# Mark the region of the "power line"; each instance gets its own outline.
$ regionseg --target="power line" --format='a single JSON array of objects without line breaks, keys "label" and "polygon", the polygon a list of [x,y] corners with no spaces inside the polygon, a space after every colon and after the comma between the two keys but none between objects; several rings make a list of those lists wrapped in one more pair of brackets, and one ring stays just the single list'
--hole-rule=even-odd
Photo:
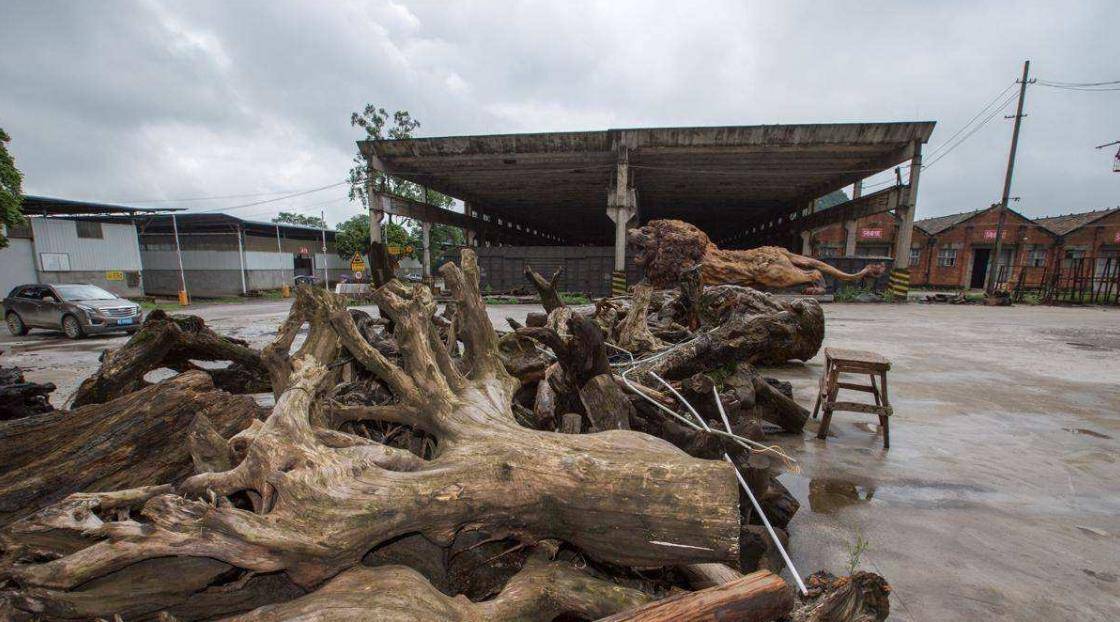
[{"label": "power line", "polygon": [[930,168],[938,161],[953,151],[986,125],[1008,106],[1011,102],[1017,99],[1017,94],[1012,94],[1001,104],[971,130],[963,136],[955,143],[937,156],[927,164],[923,165],[923,170]]},{"label": "power line", "polygon": [[967,122],[962,126],[951,136],[924,156],[931,157],[935,156],[937,152],[946,147],[950,142],[964,131],[978,118],[1000,99],[1004,95],[1010,90],[1016,86],[1016,82],[1012,81],[1007,87],[993,98],[982,108]]},{"label": "power line", "polygon": [[279,197],[239,205],[195,211],[190,213],[203,213],[226,212],[271,203],[318,192],[350,183],[349,179],[336,183],[300,192],[294,193]]}]

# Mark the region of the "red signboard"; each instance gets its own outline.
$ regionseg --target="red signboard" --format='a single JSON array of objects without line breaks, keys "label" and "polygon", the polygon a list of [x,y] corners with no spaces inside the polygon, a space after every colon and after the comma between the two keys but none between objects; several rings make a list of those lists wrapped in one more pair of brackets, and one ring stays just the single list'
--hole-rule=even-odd
[{"label": "red signboard", "polygon": [[865,229],[860,230],[860,237],[863,238],[878,239],[882,239],[883,235],[883,229],[879,228],[873,229]]},{"label": "red signboard", "polygon": [[309,250],[308,247],[300,247],[299,250],[299,256],[302,258],[306,258],[310,256]]},{"label": "red signboard", "polygon": [[[996,240],[996,229],[989,229],[984,231],[984,240]],[[1002,231],[1000,237],[1002,239],[1006,239],[1007,231]]]}]

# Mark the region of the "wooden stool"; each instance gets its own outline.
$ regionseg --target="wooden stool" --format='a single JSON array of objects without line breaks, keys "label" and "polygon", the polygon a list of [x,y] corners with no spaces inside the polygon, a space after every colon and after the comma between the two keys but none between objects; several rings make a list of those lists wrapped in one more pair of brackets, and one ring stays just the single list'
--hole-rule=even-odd
[{"label": "wooden stool", "polygon": [[[816,418],[823,402],[824,412],[817,438],[826,439],[833,411],[839,410],[877,414],[883,431],[883,448],[889,450],[889,418],[893,412],[889,402],[887,383],[887,373],[891,365],[887,359],[876,353],[865,351],[834,348],[825,348],[826,364],[825,371],[821,378],[819,391],[812,417]],[[839,389],[846,389],[873,393],[875,405],[836,400]],[[871,385],[865,385],[840,381],[840,373],[866,374],[870,377]],[[876,374],[880,379],[880,383],[876,385]]]}]

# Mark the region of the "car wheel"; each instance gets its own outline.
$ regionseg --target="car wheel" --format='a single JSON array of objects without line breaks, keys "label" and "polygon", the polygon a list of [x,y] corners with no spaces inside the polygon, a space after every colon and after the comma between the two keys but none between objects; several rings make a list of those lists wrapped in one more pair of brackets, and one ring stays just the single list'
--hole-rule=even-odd
[{"label": "car wheel", "polygon": [[78,319],[72,315],[65,315],[62,321],[62,328],[67,337],[71,339],[80,339],[85,335],[84,331]]},{"label": "car wheel", "polygon": [[9,331],[13,336],[22,336],[27,334],[29,330],[20,317],[14,312],[9,312],[6,317],[6,324]]}]

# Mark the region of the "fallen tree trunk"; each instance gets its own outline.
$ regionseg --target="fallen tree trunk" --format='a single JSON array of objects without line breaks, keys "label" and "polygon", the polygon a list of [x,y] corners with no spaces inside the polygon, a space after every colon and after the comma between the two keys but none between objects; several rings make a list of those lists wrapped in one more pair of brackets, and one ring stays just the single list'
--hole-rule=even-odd
[{"label": "fallen tree trunk", "polygon": [[793,594],[781,578],[767,571],[756,572],[717,586],[690,593],[683,593],[604,618],[598,622],[720,622],[728,620],[739,622],[769,622],[787,614],[793,609]]},{"label": "fallen tree trunk", "polygon": [[[71,400],[72,407],[103,403],[149,385],[143,378],[150,371],[166,367],[178,372],[201,370],[211,374],[218,389],[241,393],[263,392],[269,390],[269,381],[258,352],[248,347],[246,342],[217,334],[207,327],[202,319],[195,316],[171,316],[159,309],[151,312],[141,327],[123,346],[104,355],[98,370],[80,385]],[[193,360],[206,361],[230,361],[230,368],[210,370],[194,365]]]},{"label": "fallen tree trunk", "polygon": [[187,450],[187,440],[194,417],[206,417],[220,435],[228,437],[245,427],[263,411],[250,396],[237,396],[215,390],[211,378],[202,372],[193,371],[106,403],[86,406],[69,411],[56,411],[0,423],[0,442],[4,455],[0,465],[0,526],[7,525],[75,492],[109,490],[159,484],[179,479],[191,473],[191,458]]}]

